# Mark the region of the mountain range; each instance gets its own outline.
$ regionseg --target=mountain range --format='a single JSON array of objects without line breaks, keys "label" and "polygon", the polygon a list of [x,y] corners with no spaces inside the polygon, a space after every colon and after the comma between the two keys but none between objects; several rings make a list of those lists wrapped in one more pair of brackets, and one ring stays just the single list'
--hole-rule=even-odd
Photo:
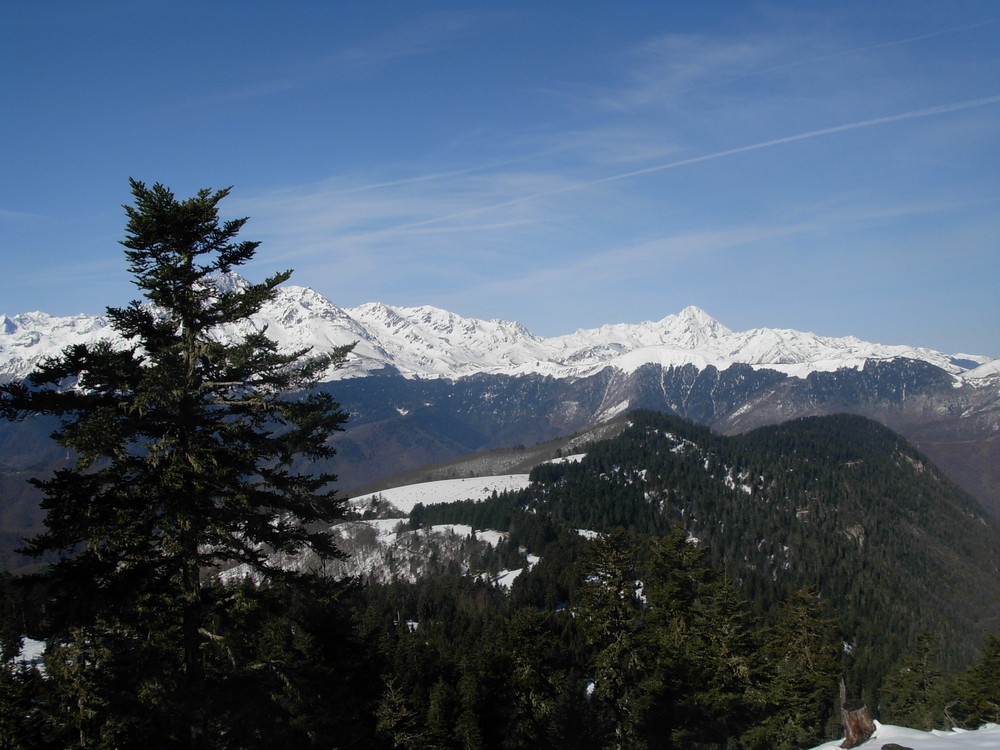
[{"label": "mountain range", "polygon": [[[694,306],[655,322],[607,325],[550,338],[537,337],[517,322],[465,318],[431,306],[399,307],[376,303],[341,309],[312,289],[285,285],[250,323],[288,349],[311,347],[318,353],[352,342],[356,345],[344,368],[328,371],[318,387],[329,391],[351,415],[346,431],[333,437],[338,453],[328,468],[340,475],[340,488],[349,494],[402,483],[409,472],[478,452],[534,444],[588,429],[636,408],[654,409],[698,422],[722,434],[734,434],[799,417],[847,412],[873,418],[903,435],[994,514],[1000,515],[1000,361],[985,356],[870,343],[851,337],[831,338],[789,329],[731,330]],[[23,479],[62,464],[67,458],[46,440],[51,424],[0,424],[0,531],[17,538],[38,528],[37,497]],[[34,312],[0,317],[0,380],[23,379],[39,360],[72,344],[116,337],[104,316],[55,317]],[[241,286],[248,282],[235,275],[219,279],[219,285]]]},{"label": "mountain range", "polygon": [[[394,373],[410,378],[459,378],[477,374],[529,375],[538,374],[564,379],[590,376],[609,366],[627,374],[647,365],[725,369],[737,363],[798,377],[845,368],[863,368],[867,362],[904,358],[927,362],[964,381],[985,378],[1000,371],[1000,362],[981,355],[948,354],[921,347],[876,345],[853,337],[831,338],[789,329],[760,328],[735,333],[697,307],[690,306],[659,321],[634,324],[612,324],[549,338],[538,337],[516,322],[467,318],[430,306],[400,307],[371,302],[352,308],[340,308],[312,289],[285,285],[254,319],[253,326],[267,329],[269,335],[287,349],[309,346],[318,352],[349,343],[357,344],[345,368],[327,373],[327,380]],[[66,345],[116,337],[104,316],[84,314],[59,318],[39,312],[0,316],[0,379],[24,378],[39,359],[59,353]],[[245,286],[247,282],[233,274],[222,281],[228,286]]]}]

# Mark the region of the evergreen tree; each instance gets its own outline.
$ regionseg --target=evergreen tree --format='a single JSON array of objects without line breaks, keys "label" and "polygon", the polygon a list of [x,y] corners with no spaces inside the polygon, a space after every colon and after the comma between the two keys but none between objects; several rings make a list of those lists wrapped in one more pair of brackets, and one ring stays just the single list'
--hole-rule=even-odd
[{"label": "evergreen tree", "polygon": [[44,678],[35,667],[5,659],[0,664],[0,746],[6,750],[38,750],[56,745],[49,736],[51,723],[43,710],[46,698]]},{"label": "evergreen tree", "polygon": [[[178,201],[166,187],[131,181],[135,205],[125,207],[128,219],[124,244],[130,271],[146,300],[107,310],[111,327],[128,342],[123,348],[108,342],[70,347],[60,356],[42,363],[26,382],[0,385],[0,403],[7,418],[49,414],[62,420],[53,438],[76,456],[75,464],[35,483],[43,492],[47,531],[29,542],[29,554],[61,553],[50,574],[53,583],[51,649],[82,651],[67,663],[80,672],[63,687],[78,687],[80,746],[97,746],[110,731],[120,743],[139,731],[146,745],[213,747],[205,708],[211,681],[205,655],[221,636],[209,630],[210,614],[229,604],[205,593],[206,574],[224,565],[241,564],[260,579],[295,579],[306,574],[283,571],[271,553],[294,555],[310,549],[321,557],[339,554],[327,533],[315,529],[337,517],[342,509],[330,486],[335,476],[294,471],[293,459],[326,459],[334,453],[327,439],[347,418],[327,393],[292,396],[346,356],[349,346],[307,359],[307,349],[285,354],[249,321],[291,272],[278,273],[260,284],[233,285],[229,272],[252,259],[259,243],[235,239],[247,220],[219,221],[218,206],[229,190],[199,191],[195,197]],[[90,652],[108,647],[114,658],[94,658]]]},{"label": "evergreen tree", "polygon": [[881,695],[881,715],[884,722],[928,731],[943,724],[943,710],[946,702],[944,676],[937,664],[938,655],[930,635],[925,633],[919,636],[915,648],[900,659],[887,676]]},{"label": "evergreen tree", "polygon": [[376,711],[376,733],[387,742],[389,747],[401,750],[420,750],[426,746],[427,734],[412,697],[403,690],[391,678],[386,681],[385,690]]},{"label": "evergreen tree", "polygon": [[458,694],[454,687],[442,677],[435,683],[430,692],[426,721],[428,750],[443,750],[454,747],[453,731],[456,726],[460,710]]},{"label": "evergreen tree", "polygon": [[504,747],[514,748],[543,746],[548,744],[551,725],[566,678],[562,649],[549,627],[549,616],[528,608],[521,608],[513,612],[507,619],[503,642],[504,652],[509,660],[509,684],[508,727],[505,733]]},{"label": "evergreen tree", "polygon": [[975,727],[987,722],[1000,723],[1000,633],[987,633],[984,637],[982,651],[978,661],[971,666],[959,682],[960,699],[956,708],[962,722],[966,727]]},{"label": "evergreen tree", "polygon": [[645,741],[640,728],[657,686],[651,669],[652,659],[645,633],[642,604],[639,597],[638,564],[638,539],[621,528],[617,528],[594,542],[583,568],[587,577],[581,591],[580,614],[584,620],[589,642],[594,649],[593,663],[594,699],[607,711],[612,735],[609,746],[617,749],[645,747]]},{"label": "evergreen tree", "polygon": [[657,691],[645,728],[653,747],[701,748],[724,747],[729,739],[738,737],[750,722],[752,695],[760,678],[759,649],[749,612],[733,587],[707,565],[705,550],[690,543],[683,528],[677,524],[668,535],[652,540],[652,556],[643,573],[644,591],[648,602],[647,629],[657,672]]},{"label": "evergreen tree", "polygon": [[817,744],[823,737],[826,723],[834,704],[835,684],[839,663],[839,642],[836,635],[835,621],[827,614],[826,603],[820,596],[817,587],[808,587],[795,593],[782,605],[779,619],[765,634],[765,653],[769,660],[770,676],[760,695],[764,719],[744,735],[745,747],[785,750]]}]

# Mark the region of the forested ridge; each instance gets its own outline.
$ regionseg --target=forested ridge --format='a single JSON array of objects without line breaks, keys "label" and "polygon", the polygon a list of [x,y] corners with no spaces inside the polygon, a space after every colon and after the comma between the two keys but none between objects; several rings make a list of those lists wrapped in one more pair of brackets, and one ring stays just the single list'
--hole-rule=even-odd
[{"label": "forested ridge", "polygon": [[[246,670],[265,656],[295,665],[295,710],[275,714],[268,692],[247,675],[220,683],[216,700],[240,717],[245,710],[283,730],[267,731],[248,721],[241,742],[320,747],[806,747],[837,734],[837,680],[883,721],[922,727],[975,724],[998,715],[992,667],[1000,656],[1000,639],[987,633],[996,614],[995,532],[976,506],[894,433],[866,419],[844,416],[804,419],[733,438],[667,415],[639,411],[619,437],[588,445],[584,460],[542,464],[533,473],[531,488],[482,501],[416,507],[407,522],[412,528],[458,522],[507,532],[504,541],[461,564],[442,555],[417,582],[325,584],[305,596],[277,585],[212,586],[213,595],[243,600],[242,615],[215,626],[219,638],[238,637]],[[46,579],[36,577],[29,586],[7,580],[6,644],[24,631],[44,639],[47,625],[40,609]],[[56,685],[24,671],[8,673],[17,689],[42,698]],[[522,567],[529,552],[542,558],[505,590],[492,582],[499,569]],[[351,719],[321,721],[311,710]]]},{"label": "forested ridge", "polygon": [[[924,727],[1000,720],[1000,638],[997,631],[1000,533],[994,521],[897,435],[869,420],[848,416],[804,419],[730,438],[663,413],[635,412],[620,436],[587,445],[584,459],[539,465],[528,489],[481,501],[417,507],[398,524],[414,529],[450,522],[503,533],[495,547],[469,540],[462,559],[435,548],[415,580],[336,579],[328,573],[345,553],[332,533],[347,510],[332,490],[333,474],[308,472],[309,459],[331,458],[330,436],[347,418],[329,392],[310,390],[317,373],[347,354],[283,353],[259,330],[233,341],[216,335],[219,325],[246,320],[289,274],[232,290],[218,276],[252,259],[257,243],[234,240],[245,220],[218,222],[217,205],[229,191],[206,191],[180,202],[165,187],[134,182],[125,247],[131,270],[148,301],[108,311],[114,324],[135,346],[79,345],[44,363],[27,382],[0,385],[0,408],[8,420],[49,414],[59,421],[53,439],[76,459],[34,484],[45,494],[46,530],[27,541],[26,551],[52,563],[30,576],[0,575],[0,746],[14,748],[741,748],[745,750],[808,747],[838,734],[838,681],[882,720]],[[47,644],[41,665],[17,658],[25,636]],[[503,568],[525,568],[509,590],[495,583]]]},{"label": "forested ridge", "polygon": [[[997,568],[998,531],[990,517],[895,433],[868,419],[846,415],[802,419],[735,437],[717,436],[706,428],[670,416],[646,412],[632,415],[632,426],[619,437],[589,446],[584,461],[540,465],[532,474],[533,486],[521,493],[484,502],[430,507],[419,511],[420,523],[465,522],[475,527],[510,530],[511,547],[522,547],[543,558],[534,571],[517,579],[512,596],[525,589],[544,590],[547,602],[569,596],[563,557],[575,529],[606,531],[619,526],[645,536],[664,535],[677,523],[696,540],[712,567],[725,572],[740,589],[755,615],[766,616],[791,592],[813,584],[835,608],[851,654],[850,677],[856,690],[872,702],[887,668],[920,632],[936,633],[946,665],[966,664],[977,651],[981,632],[997,627],[1000,575]],[[555,551],[559,565],[547,564]]]}]

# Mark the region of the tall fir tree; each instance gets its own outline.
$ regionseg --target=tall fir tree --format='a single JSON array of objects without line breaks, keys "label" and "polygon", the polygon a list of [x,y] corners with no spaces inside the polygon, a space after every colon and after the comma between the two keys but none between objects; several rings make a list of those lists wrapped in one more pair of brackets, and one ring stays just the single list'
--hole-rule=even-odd
[{"label": "tall fir tree", "polygon": [[988,632],[984,634],[982,651],[979,658],[958,681],[958,689],[959,699],[955,701],[955,710],[964,726],[973,728],[985,723],[1000,723],[1000,633]]},{"label": "tall fir tree", "polygon": [[765,632],[764,648],[769,674],[759,697],[762,720],[743,735],[744,747],[754,750],[765,748],[787,750],[816,744],[823,739],[828,719],[833,713],[836,680],[839,669],[840,642],[835,619],[829,616],[827,602],[821,597],[817,587],[809,586],[796,592],[781,605],[779,620]]},{"label": "tall fir tree", "polygon": [[127,344],[76,345],[40,365],[25,382],[0,385],[0,407],[7,418],[55,414],[62,422],[52,437],[76,457],[75,463],[33,483],[42,490],[47,530],[27,545],[30,555],[61,554],[49,573],[53,583],[49,640],[53,653],[77,655],[62,664],[74,674],[64,684],[80,711],[74,747],[129,745],[140,733],[146,746],[215,747],[206,708],[212,679],[208,654],[224,636],[209,627],[234,600],[206,591],[207,575],[223,566],[242,563],[259,582],[279,579],[291,585],[308,573],[290,571],[273,562],[272,552],[294,555],[309,550],[323,558],[339,554],[324,528],[343,510],[332,489],[333,474],[295,471],[293,459],[327,459],[334,453],[328,438],[347,418],[329,394],[305,391],[321,372],[342,362],[351,347],[316,354],[303,350],[285,353],[249,320],[291,274],[282,271],[259,284],[234,283],[231,270],[252,260],[259,243],[236,240],[247,219],[220,221],[218,206],[230,190],[203,190],[183,201],[159,183],[150,187],[133,180],[124,247],[130,270],[145,299],[107,312],[111,327]]},{"label": "tall fir tree", "polygon": [[643,574],[644,588],[649,607],[650,635],[661,685],[646,729],[658,739],[652,746],[686,748],[723,747],[732,738],[738,737],[752,721],[752,696],[760,682],[759,647],[754,632],[755,625],[736,589],[709,566],[705,549],[692,544],[683,528],[677,524],[668,535],[652,539],[652,556]]},{"label": "tall fir tree", "polygon": [[606,748],[645,748],[646,742],[641,728],[654,694],[659,686],[651,667],[653,660],[646,635],[638,572],[639,540],[619,526],[593,542],[583,564],[585,582],[581,588],[579,612],[584,622],[588,640],[594,651],[591,667],[594,683],[593,698],[606,713],[611,735]]},{"label": "tall fir tree", "polygon": [[881,719],[886,722],[928,731],[935,728],[945,728],[944,708],[947,702],[945,678],[938,664],[938,651],[930,634],[922,633],[918,637],[915,647],[901,657],[887,676],[881,692],[880,709]]}]

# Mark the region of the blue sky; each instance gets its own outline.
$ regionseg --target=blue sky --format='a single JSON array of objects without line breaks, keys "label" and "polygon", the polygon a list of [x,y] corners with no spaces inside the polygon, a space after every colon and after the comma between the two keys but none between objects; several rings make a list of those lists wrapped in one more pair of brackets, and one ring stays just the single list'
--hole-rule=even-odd
[{"label": "blue sky", "polygon": [[311,286],[344,308],[372,300],[399,305],[432,304],[469,317],[517,320],[544,337],[609,323],[660,319],[693,303],[737,331],[765,325],[1000,357],[1000,6],[993,0],[810,2],[299,2],[126,1],[14,2],[0,3],[0,253],[0,312],[96,313],[134,298],[121,249],[129,177],[167,185],[183,198],[200,188],[234,186],[223,214],[251,217],[242,237],[264,242],[245,274],[255,281],[278,269],[294,268],[292,283]]}]

